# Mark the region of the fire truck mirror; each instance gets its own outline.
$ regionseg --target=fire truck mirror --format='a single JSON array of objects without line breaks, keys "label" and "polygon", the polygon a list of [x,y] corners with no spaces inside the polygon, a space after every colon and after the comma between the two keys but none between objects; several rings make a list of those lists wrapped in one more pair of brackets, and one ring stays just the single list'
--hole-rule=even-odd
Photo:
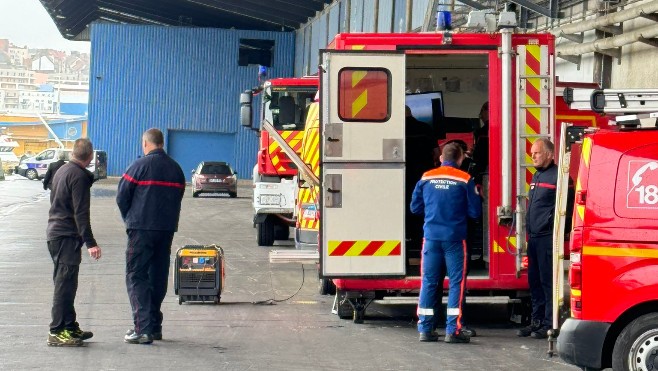
[{"label": "fire truck mirror", "polygon": [[252,119],[252,95],[251,91],[246,91],[240,95],[240,117],[241,125],[252,129],[253,124]]}]

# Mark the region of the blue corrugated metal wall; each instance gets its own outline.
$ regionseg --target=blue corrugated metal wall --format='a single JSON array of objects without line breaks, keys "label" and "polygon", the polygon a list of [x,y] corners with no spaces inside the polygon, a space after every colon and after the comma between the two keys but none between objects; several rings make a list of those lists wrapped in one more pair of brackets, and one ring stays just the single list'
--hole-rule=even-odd
[{"label": "blue corrugated metal wall", "polygon": [[231,134],[235,135],[234,166],[242,178],[249,178],[256,160],[258,141],[255,133],[239,126],[239,93],[257,84],[257,66],[238,67],[239,38],[275,40],[273,65],[269,72],[270,77],[292,76],[294,59],[294,33],[131,25],[93,24],[92,29],[89,120],[88,133],[96,148],[106,150],[108,154],[108,175],[121,175],[125,169],[141,152],[141,133],[152,126],[161,129],[166,137],[169,130],[182,130]]}]

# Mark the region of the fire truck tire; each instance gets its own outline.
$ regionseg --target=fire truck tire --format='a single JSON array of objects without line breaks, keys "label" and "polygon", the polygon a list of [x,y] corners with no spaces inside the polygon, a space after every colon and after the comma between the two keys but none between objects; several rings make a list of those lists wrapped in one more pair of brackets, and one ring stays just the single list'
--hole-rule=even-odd
[{"label": "fire truck tire", "polygon": [[288,240],[290,236],[290,229],[288,225],[283,224],[279,224],[274,226],[274,239],[277,240]]},{"label": "fire truck tire", "polygon": [[262,223],[257,224],[257,242],[259,246],[272,246],[274,242],[274,236],[275,228],[272,218],[268,216]]},{"label": "fire truck tire", "polygon": [[616,339],[612,356],[612,367],[614,371],[631,370],[650,370],[658,351],[658,313],[650,313],[639,317],[627,325]]},{"label": "fire truck tire", "polygon": [[336,288],[331,279],[325,278],[321,278],[319,281],[319,293],[322,295],[335,295],[336,291]]},{"label": "fire truck tire", "polygon": [[34,180],[38,179],[38,175],[36,171],[37,170],[32,169],[28,169],[26,173],[26,177],[30,180]]},{"label": "fire truck tire", "polygon": [[199,194],[198,192],[193,192],[192,194],[193,198],[197,198]]}]

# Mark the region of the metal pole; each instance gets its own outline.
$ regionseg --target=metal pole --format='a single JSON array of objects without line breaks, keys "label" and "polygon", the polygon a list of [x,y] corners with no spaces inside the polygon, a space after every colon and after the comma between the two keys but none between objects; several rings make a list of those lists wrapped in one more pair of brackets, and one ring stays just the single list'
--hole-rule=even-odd
[{"label": "metal pole", "polygon": [[500,30],[502,38],[501,58],[502,60],[502,100],[501,114],[502,156],[501,160],[502,164],[502,204],[498,214],[503,217],[507,217],[511,216],[512,177],[512,115],[511,111],[512,103],[512,58],[513,54],[512,41],[513,28],[504,28]]},{"label": "metal pole", "polygon": [[345,27],[344,32],[349,34],[350,30],[350,26],[351,10],[351,0],[345,0],[344,4],[345,6]]},{"label": "metal pole", "polygon": [[412,14],[413,0],[407,0],[406,5],[406,12],[405,16],[406,26],[405,28],[406,32],[411,32]]},{"label": "metal pole", "polygon": [[379,0],[374,0],[374,21],[373,19],[374,25],[374,32],[377,33],[378,31],[379,12]]}]

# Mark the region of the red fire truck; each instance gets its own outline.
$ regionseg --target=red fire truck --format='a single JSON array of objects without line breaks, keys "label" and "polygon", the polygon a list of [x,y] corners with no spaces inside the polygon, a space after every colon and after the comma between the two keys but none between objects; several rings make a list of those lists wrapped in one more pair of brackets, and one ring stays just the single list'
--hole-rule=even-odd
[{"label": "red fire truck", "polygon": [[405,105],[416,105],[414,116],[432,126],[441,141],[470,134],[479,129],[478,111],[484,102],[489,102],[489,170],[482,174],[483,217],[478,228],[473,228],[469,241],[480,253],[474,254],[467,284],[469,295],[527,296],[528,282],[523,262],[525,253],[525,199],[534,170],[530,160],[530,148],[535,138],[548,137],[555,141],[562,121],[579,122],[592,127],[598,123],[593,112],[572,111],[555,103],[559,90],[554,68],[554,38],[549,34],[517,34],[505,25],[495,33],[338,34],[326,50],[321,50],[320,83],[321,121],[320,214],[319,253],[321,277],[332,280],[337,289],[334,311],[341,317],[350,317],[360,323],[371,300],[387,295],[414,292],[420,288],[420,261],[421,243],[406,236],[405,216]]},{"label": "red fire truck", "polygon": [[[277,142],[273,140],[269,133],[259,127],[260,133],[260,142],[253,174],[254,200],[254,224],[257,229],[257,241],[260,246],[272,246],[275,240],[287,240],[289,236],[289,227],[294,226],[293,214],[295,205],[297,168]],[[241,94],[241,121],[243,126],[252,128],[252,103],[254,95],[260,97],[259,125],[264,119],[273,124],[275,129],[294,151],[300,153],[307,107],[312,103],[317,90],[318,79],[311,77],[302,78],[276,78],[268,80],[261,86]]]},{"label": "red fire truck", "polygon": [[[617,130],[591,130],[583,140],[575,192],[574,220],[570,243],[571,261],[569,273],[571,318],[567,319],[561,328],[557,339],[559,355],[568,362],[589,370],[611,367],[615,370],[654,370],[658,365],[658,225],[656,218],[658,207],[658,132],[655,127],[658,114],[658,89],[597,90],[583,99],[599,112],[618,115],[614,120],[621,127]],[[641,116],[649,117],[650,128],[638,127]]]}]

